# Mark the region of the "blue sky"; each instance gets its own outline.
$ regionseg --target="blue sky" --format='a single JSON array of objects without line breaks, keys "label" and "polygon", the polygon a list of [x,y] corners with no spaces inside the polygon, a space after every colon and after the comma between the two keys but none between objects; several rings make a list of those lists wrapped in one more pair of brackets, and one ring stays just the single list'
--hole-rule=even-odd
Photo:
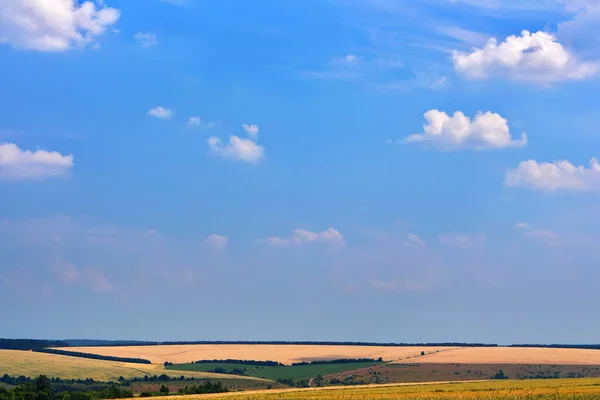
[{"label": "blue sky", "polygon": [[508,1],[309,0],[213,1],[200,0],[75,2],[52,0],[9,0],[0,17],[0,303],[7,304],[0,336],[17,337],[176,340],[294,340],[541,342],[598,343],[600,323],[589,316],[597,310],[600,172],[597,94],[600,87],[600,4],[591,0]]}]

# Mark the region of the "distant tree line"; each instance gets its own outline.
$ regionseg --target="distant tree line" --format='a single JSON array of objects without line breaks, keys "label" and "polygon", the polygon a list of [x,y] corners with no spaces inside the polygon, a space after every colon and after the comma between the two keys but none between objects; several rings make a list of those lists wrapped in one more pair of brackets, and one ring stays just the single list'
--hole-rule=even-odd
[{"label": "distant tree line", "polygon": [[212,360],[204,360],[192,361],[192,364],[238,364],[256,366],[272,367],[277,366],[284,366],[284,364],[276,361],[267,360],[267,361],[246,360],[232,359],[224,359],[222,360],[214,359]]},{"label": "distant tree line", "polygon": [[382,362],[383,360],[381,357],[377,359],[368,358],[346,359],[324,360],[320,360],[308,362],[297,362],[292,364],[292,366],[316,365],[335,364],[358,363],[369,363]]},{"label": "distant tree line", "polygon": [[[29,377],[23,375],[16,377],[11,376],[7,374],[2,375],[4,376],[0,376],[0,383],[5,383],[5,384],[14,386],[22,384],[29,383],[35,380]],[[68,379],[54,378],[54,377],[49,379],[52,384],[80,384],[89,385],[97,383],[93,378],[79,379]]]},{"label": "distant tree line", "polygon": [[429,343],[397,343],[389,342],[385,343],[373,342],[354,342],[322,341],[162,341],[116,341],[72,340],[65,341],[72,346],[92,346],[96,347],[109,346],[145,346],[168,345],[217,345],[221,344],[232,345],[317,345],[344,346],[372,346],[395,347],[437,347],[441,346],[448,347],[497,347],[500,345],[494,344],[473,343],[451,342]]},{"label": "distant tree line", "polygon": [[2,338],[0,341],[0,349],[11,350],[30,350],[41,349],[49,347],[67,347],[69,343],[62,341],[45,340],[27,339],[6,339]]},{"label": "distant tree line", "polygon": [[[222,386],[221,382],[214,383],[206,382],[202,385],[195,384],[190,387],[186,386],[180,389],[174,394],[185,395],[198,394],[221,393],[228,392],[228,390]],[[170,394],[170,390],[168,386],[163,384],[160,388],[158,392],[149,392],[147,391],[140,393],[140,397],[166,396]]]},{"label": "distant tree line", "polygon": [[293,387],[297,387],[302,388],[309,387],[309,380],[305,379],[294,380],[293,378],[280,378],[276,380],[278,383],[286,385]]},{"label": "distant tree line", "polygon": [[87,353],[70,351],[54,349],[35,349],[32,351],[38,352],[45,353],[68,356],[84,358],[100,360],[113,361],[130,363],[147,364],[151,364],[151,361],[146,359],[136,358],[109,356]]},{"label": "distant tree line", "polygon": [[522,347],[537,348],[551,348],[574,349],[583,349],[600,350],[600,345],[587,344],[577,345],[555,344],[551,344],[547,345],[539,344],[528,345],[520,344],[514,344],[507,347],[517,347],[524,348]]}]

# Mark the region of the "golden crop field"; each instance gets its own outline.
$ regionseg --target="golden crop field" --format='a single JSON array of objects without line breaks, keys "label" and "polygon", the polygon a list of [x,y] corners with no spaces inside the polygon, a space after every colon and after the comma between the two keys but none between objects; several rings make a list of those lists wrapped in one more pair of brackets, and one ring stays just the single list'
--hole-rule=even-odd
[{"label": "golden crop field", "polygon": [[[395,399],[404,400],[465,399],[500,400],[594,400],[600,399],[600,379],[594,378],[585,379],[551,380],[506,381],[458,383],[414,384],[404,384],[352,387],[334,387],[301,389],[267,390],[219,394],[185,396],[185,400],[191,400],[205,398],[217,399],[254,400],[387,400]],[[182,396],[169,397],[174,400],[183,400]]]},{"label": "golden crop field", "polygon": [[[0,375],[7,374],[14,376],[25,376],[34,377],[42,374],[63,379],[82,379],[91,378],[98,381],[115,381],[121,376],[127,379],[137,377],[142,378],[146,375],[150,376],[164,374],[173,375],[173,371],[166,371],[162,365],[135,364],[82,358],[26,351],[0,350]],[[253,379],[255,378],[222,375],[200,372],[187,372],[177,371],[174,375],[179,376],[203,378],[208,377],[217,377],[221,379],[233,378],[238,379]]]},{"label": "golden crop field", "polygon": [[500,347],[496,348],[491,347],[489,348],[468,348],[452,349],[447,351],[426,355],[418,359],[418,363],[445,363],[472,364],[551,364],[574,365],[600,365],[600,350],[574,349],[542,348],[504,348]]},{"label": "golden crop field", "polygon": [[163,363],[167,361],[175,363],[188,363],[192,361],[211,359],[235,359],[258,360],[264,361],[269,360],[290,364],[294,362],[318,360],[353,358],[371,358],[376,359],[380,357],[387,361],[400,360],[421,355],[422,350],[426,353],[451,349],[451,347],[397,347],[375,346],[343,346],[321,345],[240,345],[213,344],[209,345],[175,345],[141,346],[89,347],[77,347],[65,348],[65,350],[110,356],[140,358],[148,359],[153,363]]}]

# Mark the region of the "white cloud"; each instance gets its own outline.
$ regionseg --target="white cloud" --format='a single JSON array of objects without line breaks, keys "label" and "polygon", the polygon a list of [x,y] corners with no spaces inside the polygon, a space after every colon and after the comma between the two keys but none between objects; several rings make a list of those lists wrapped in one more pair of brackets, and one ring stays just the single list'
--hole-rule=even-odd
[{"label": "white cloud", "polygon": [[221,139],[214,137],[210,137],[207,141],[210,151],[214,154],[227,158],[253,163],[262,160],[265,152],[263,147],[250,140],[241,138],[237,136],[231,136],[229,142],[225,144],[222,143]]},{"label": "white cloud", "polygon": [[171,109],[166,108],[162,106],[158,106],[154,108],[153,108],[148,111],[148,115],[156,118],[165,119],[169,119],[171,118],[173,113]]},{"label": "white cloud", "polygon": [[417,235],[415,234],[409,233],[408,236],[409,241],[405,242],[405,247],[410,247],[415,246],[423,248],[427,247],[425,242]]},{"label": "white cloud", "polygon": [[348,54],[342,57],[336,58],[331,62],[334,64],[349,65],[353,65],[361,61],[362,59],[363,58],[353,54]]},{"label": "white cloud", "polygon": [[484,113],[478,112],[473,120],[457,110],[452,117],[444,112],[434,109],[427,111],[424,115],[427,122],[424,126],[424,133],[411,135],[405,139],[405,143],[424,142],[430,142],[441,148],[450,150],[460,148],[481,149],[502,148],[514,146],[524,146],[527,142],[527,136],[523,133],[520,140],[512,139],[507,120],[498,114],[489,112]]},{"label": "white cloud", "polygon": [[227,246],[229,239],[226,237],[215,234],[212,234],[205,239],[205,243],[217,250],[224,250]]},{"label": "white cloud", "polygon": [[97,292],[104,292],[111,291],[115,288],[114,284],[110,283],[104,273],[98,269],[94,268],[86,268],[82,273],[82,279],[88,284],[92,291]]},{"label": "white cloud", "polygon": [[134,38],[141,46],[146,48],[155,46],[159,44],[159,42],[155,33],[151,32],[137,32],[134,36]]},{"label": "white cloud", "polygon": [[482,245],[485,241],[485,235],[481,234],[459,234],[452,233],[448,234],[443,234],[439,236],[439,242],[444,245],[448,246],[457,247],[468,247],[476,245]]},{"label": "white cloud", "polygon": [[105,292],[113,290],[116,287],[111,283],[110,283],[103,272],[96,268],[90,267],[80,270],[74,264],[67,262],[62,262],[55,265],[55,270],[60,281],[69,284],[81,283],[87,285],[93,292]]},{"label": "white cloud", "polygon": [[508,36],[505,41],[498,44],[496,38],[490,38],[483,48],[476,48],[469,52],[454,51],[452,58],[456,72],[471,80],[486,79],[497,76],[517,80],[543,82],[580,79],[587,78],[598,73],[598,64],[578,61],[575,56],[558,42],[553,34],[540,31],[532,34],[528,31],[523,31],[521,36]]},{"label": "white cloud", "polygon": [[519,229],[529,229],[530,225],[528,223],[520,222],[516,224],[516,227]]},{"label": "white cloud", "polygon": [[534,240],[546,245],[553,246],[557,246],[559,243],[559,235],[555,232],[548,230],[534,229],[536,230],[530,230],[525,233],[527,237]]},{"label": "white cloud", "polygon": [[187,124],[189,127],[206,128],[210,128],[214,127],[218,124],[217,122],[209,121],[207,122],[202,120],[200,117],[196,116],[190,116],[188,120]]},{"label": "white cloud", "polygon": [[120,14],[117,9],[104,6],[101,2],[86,1],[80,2],[73,0],[2,0],[0,8],[0,43],[6,43],[21,49],[44,51],[65,51],[77,47],[82,47],[91,43],[110,26],[116,23]]},{"label": "white cloud", "polygon": [[244,124],[243,123],[242,128],[251,139],[256,140],[258,136],[259,131],[259,127],[256,125]]},{"label": "white cloud", "polygon": [[189,117],[188,122],[188,126],[198,126],[201,124],[201,120],[200,117],[196,117],[192,116],[193,117]]},{"label": "white cloud", "polygon": [[319,242],[336,244],[345,246],[345,242],[342,233],[331,227],[327,230],[322,232],[313,232],[306,230],[298,229],[293,231],[291,236],[285,238],[277,237],[272,237],[265,240],[272,245],[285,245],[307,243],[314,243]]},{"label": "white cloud", "polygon": [[0,178],[13,179],[35,179],[61,176],[66,174],[73,168],[73,155],[63,155],[57,152],[51,152],[44,150],[39,150],[33,151],[20,149],[15,143],[0,143]]},{"label": "white cloud", "polygon": [[551,163],[539,163],[534,160],[523,161],[516,169],[508,171],[505,177],[505,185],[511,187],[524,187],[549,192],[553,192],[561,190],[570,191],[600,191],[600,164],[595,157],[590,162],[590,167],[580,166],[575,166],[571,162],[564,160]]}]

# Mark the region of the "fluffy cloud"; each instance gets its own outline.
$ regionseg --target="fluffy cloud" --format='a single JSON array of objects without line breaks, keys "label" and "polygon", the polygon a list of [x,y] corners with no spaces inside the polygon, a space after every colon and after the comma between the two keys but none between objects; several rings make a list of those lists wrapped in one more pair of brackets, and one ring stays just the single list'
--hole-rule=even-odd
[{"label": "fluffy cloud", "polygon": [[527,142],[527,136],[523,133],[520,140],[512,139],[507,120],[498,114],[489,112],[484,113],[478,112],[473,120],[457,110],[452,117],[444,112],[433,109],[424,114],[426,122],[423,133],[411,135],[404,140],[405,143],[430,142],[441,148],[448,149],[466,148],[479,149],[504,148],[514,146],[524,146]]},{"label": "fluffy cloud", "polygon": [[512,187],[524,187],[549,192],[553,192],[561,190],[570,191],[600,191],[600,164],[595,157],[590,162],[590,167],[580,166],[575,166],[571,162],[564,160],[551,163],[539,163],[534,160],[523,161],[516,169],[508,171],[505,177],[505,185]]},{"label": "fluffy cloud", "polygon": [[162,106],[158,106],[153,108],[148,111],[148,115],[156,118],[165,119],[169,119],[171,118],[173,113],[171,109],[166,108]]},{"label": "fluffy cloud", "polygon": [[215,234],[212,234],[205,239],[205,243],[207,244],[211,247],[217,250],[224,250],[226,247],[228,243],[229,239],[226,237]]},{"label": "fluffy cloud", "polygon": [[415,234],[409,233],[408,236],[408,241],[404,243],[405,248],[406,247],[412,247],[414,246],[423,248],[427,247],[425,242],[417,235]]},{"label": "fluffy cloud", "polygon": [[150,47],[155,46],[159,44],[159,42],[155,33],[149,32],[143,33],[145,32],[138,32],[134,35],[134,39],[143,47]]},{"label": "fluffy cloud", "polygon": [[210,137],[207,142],[212,153],[224,157],[247,162],[257,162],[264,158],[264,148],[253,141],[248,139],[244,139],[237,136],[231,136],[229,142],[224,145],[218,137]]},{"label": "fluffy cloud", "polygon": [[210,137],[207,141],[211,153],[224,157],[252,163],[260,161],[264,158],[264,148],[256,143],[259,130],[258,126],[254,125],[243,124],[242,129],[248,134],[248,139],[242,138],[238,136],[231,136],[228,143],[224,144],[218,137]]},{"label": "fluffy cloud", "polygon": [[486,79],[498,76],[516,80],[545,82],[580,79],[587,78],[599,72],[597,63],[579,62],[574,55],[559,43],[554,35],[541,31],[532,34],[528,31],[523,31],[521,36],[510,35],[504,42],[498,43],[496,38],[490,38],[483,48],[477,48],[469,52],[454,51],[452,57],[456,72],[468,79]]},{"label": "fluffy cloud", "polygon": [[293,231],[291,236],[285,238],[277,237],[272,237],[267,239],[267,243],[274,245],[285,245],[307,243],[315,243],[319,242],[336,244],[344,246],[345,242],[342,233],[331,227],[327,230],[322,232],[310,232],[312,231],[298,229]]},{"label": "fluffy cloud", "polygon": [[243,124],[242,127],[243,131],[244,130],[248,136],[254,140],[256,140],[259,132],[259,127],[256,125]]},{"label": "fluffy cloud", "polygon": [[188,126],[198,126],[201,124],[201,120],[200,117],[191,116],[193,117],[189,117],[188,122]]},{"label": "fluffy cloud", "polygon": [[20,149],[15,143],[5,143],[0,145],[0,178],[13,179],[30,179],[54,177],[67,174],[73,166],[73,155],[63,155],[57,152],[51,152],[44,150],[39,150],[33,151]]},{"label": "fluffy cloud", "polygon": [[110,26],[116,23],[119,17],[119,10],[104,6],[101,1],[96,2],[90,1],[79,2],[75,0],[3,0],[0,9],[0,43],[7,43],[17,48],[42,51],[65,51],[77,47],[82,47],[91,43]]},{"label": "fluffy cloud", "polygon": [[200,117],[196,116],[190,116],[187,123],[188,127],[201,128],[210,128],[214,127],[219,124],[217,123],[219,122],[207,121],[209,122],[203,121]]},{"label": "fluffy cloud", "polygon": [[95,292],[106,292],[114,289],[115,285],[109,282],[109,281],[103,272],[96,268],[90,267],[80,270],[73,263],[63,262],[58,264],[54,267],[60,281],[69,284],[81,283],[89,287],[89,289]]}]

